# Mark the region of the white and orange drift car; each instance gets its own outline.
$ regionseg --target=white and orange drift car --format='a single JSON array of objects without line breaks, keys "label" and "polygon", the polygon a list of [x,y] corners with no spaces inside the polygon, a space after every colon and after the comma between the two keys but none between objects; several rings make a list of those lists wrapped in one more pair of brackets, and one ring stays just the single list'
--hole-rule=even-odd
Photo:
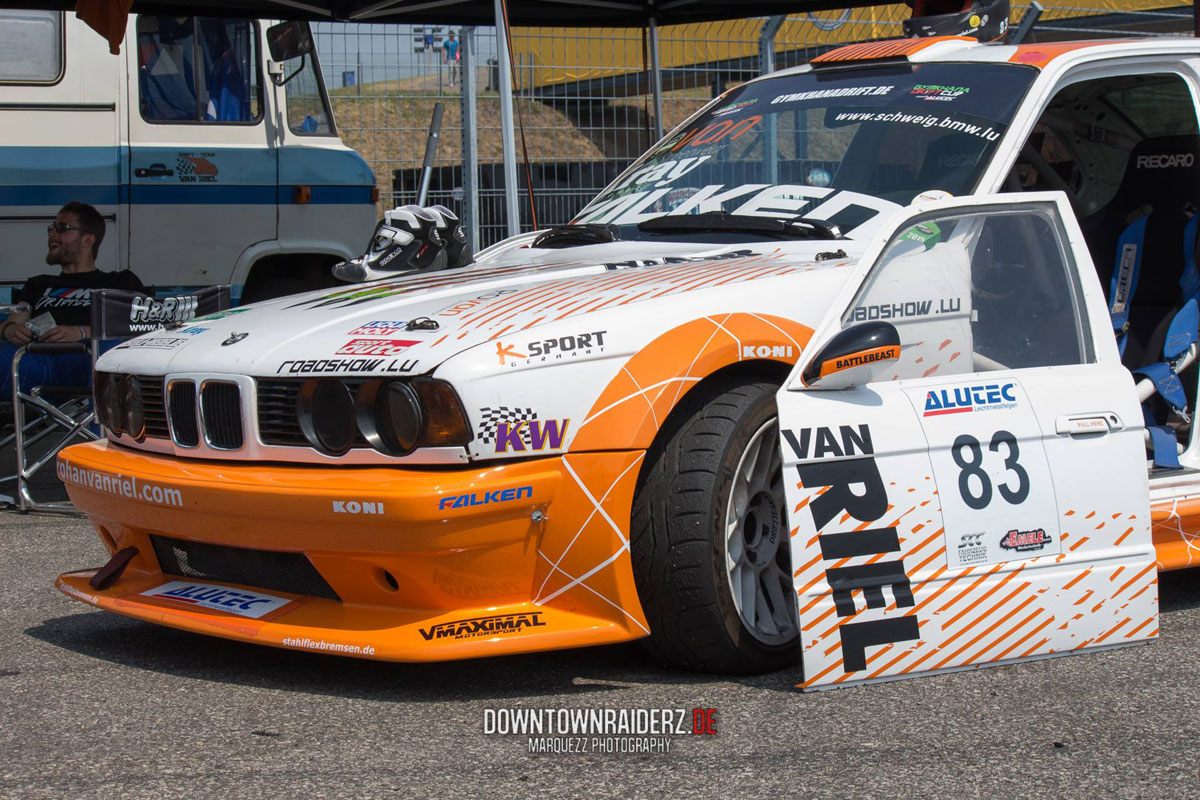
[{"label": "white and orange drift car", "polygon": [[1157,571],[1191,566],[1200,519],[1200,455],[1196,437],[1196,204],[1200,202],[1199,43],[1191,39],[1009,46],[936,38],[856,45],[732,89],[664,138],[566,226],[502,241],[465,268],[411,274],[243,307],[130,341],[99,359],[96,391],[107,440],[66,449],[58,464],[73,502],[89,516],[114,559],[106,570],[63,574],[60,590],[109,611],[190,631],[275,646],[401,661],[456,659],[643,639],[665,661],[707,670],[755,671],[802,663],[805,688],[849,684],[1144,642],[1157,637]]}]

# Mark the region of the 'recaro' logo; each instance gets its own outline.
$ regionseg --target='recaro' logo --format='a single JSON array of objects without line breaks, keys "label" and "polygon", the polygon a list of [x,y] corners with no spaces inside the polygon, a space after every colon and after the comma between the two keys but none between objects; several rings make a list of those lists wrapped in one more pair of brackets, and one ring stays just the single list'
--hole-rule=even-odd
[{"label": "'recaro' logo", "polygon": [[422,636],[426,641],[438,639],[460,639],[486,637],[511,634],[524,629],[547,626],[542,619],[542,612],[529,612],[468,619],[436,624],[428,628],[419,629]]},{"label": "'recaro' logo", "polygon": [[1195,156],[1191,153],[1182,153],[1178,154],[1167,154],[1145,155],[1138,156],[1136,163],[1137,168],[1142,169],[1146,168],[1155,169],[1179,167],[1192,167],[1195,161]]},{"label": "'recaro' logo", "polygon": [[1043,529],[1040,528],[1028,531],[1010,530],[1001,538],[1000,545],[1003,549],[1021,552],[1040,551],[1052,542],[1051,538]]},{"label": "'recaro' logo", "polygon": [[198,305],[198,298],[194,296],[169,297],[159,301],[146,297],[134,297],[131,302],[130,323],[152,323],[186,322],[195,318]]},{"label": "'recaro' logo", "polygon": [[1014,383],[967,386],[948,389],[932,390],[927,393],[923,416],[927,417],[948,414],[1014,408],[1017,401]]}]

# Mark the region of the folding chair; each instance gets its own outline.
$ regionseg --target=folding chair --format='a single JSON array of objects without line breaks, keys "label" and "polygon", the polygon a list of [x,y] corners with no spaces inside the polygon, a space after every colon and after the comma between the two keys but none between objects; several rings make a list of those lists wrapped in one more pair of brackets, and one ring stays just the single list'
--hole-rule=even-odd
[{"label": "folding chair", "polygon": [[[77,441],[92,441],[100,438],[97,429],[91,386],[35,386],[29,392],[22,391],[19,378],[20,362],[25,355],[91,354],[93,366],[103,349],[102,343],[124,340],[152,331],[181,326],[195,318],[230,308],[230,286],[209,286],[194,293],[157,298],[150,295],[114,289],[94,289],[91,294],[92,335],[89,341],[72,343],[32,343],[17,351],[12,362],[14,432],[0,440],[0,448],[13,442],[16,453],[16,473],[0,482],[16,481],[15,497],[0,495],[0,499],[11,503],[19,511],[76,511],[67,501],[41,502],[32,497],[29,481],[65,447]],[[59,437],[44,451],[32,457],[31,447],[55,434]]]}]

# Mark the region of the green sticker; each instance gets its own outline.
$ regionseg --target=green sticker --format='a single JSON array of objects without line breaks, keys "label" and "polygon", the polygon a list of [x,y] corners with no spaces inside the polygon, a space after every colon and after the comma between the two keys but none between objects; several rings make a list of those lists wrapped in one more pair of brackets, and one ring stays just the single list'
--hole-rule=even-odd
[{"label": "green sticker", "polygon": [[235,308],[217,312],[191,320],[191,322],[212,321],[218,320],[229,316],[251,310],[247,308]]},{"label": "green sticker", "polygon": [[900,235],[900,240],[914,241],[919,242],[924,244],[927,251],[940,242],[941,234],[940,228],[933,221],[919,224],[913,226]]}]

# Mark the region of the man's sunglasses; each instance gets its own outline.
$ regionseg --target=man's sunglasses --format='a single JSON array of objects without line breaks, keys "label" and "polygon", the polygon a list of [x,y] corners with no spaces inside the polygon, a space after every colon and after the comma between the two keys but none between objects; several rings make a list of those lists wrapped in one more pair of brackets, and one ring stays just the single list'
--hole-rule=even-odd
[{"label": "man's sunglasses", "polygon": [[84,228],[76,225],[68,224],[64,222],[56,221],[47,225],[47,231],[49,232],[53,231],[62,234],[70,230],[75,230],[83,232],[86,232]]}]

